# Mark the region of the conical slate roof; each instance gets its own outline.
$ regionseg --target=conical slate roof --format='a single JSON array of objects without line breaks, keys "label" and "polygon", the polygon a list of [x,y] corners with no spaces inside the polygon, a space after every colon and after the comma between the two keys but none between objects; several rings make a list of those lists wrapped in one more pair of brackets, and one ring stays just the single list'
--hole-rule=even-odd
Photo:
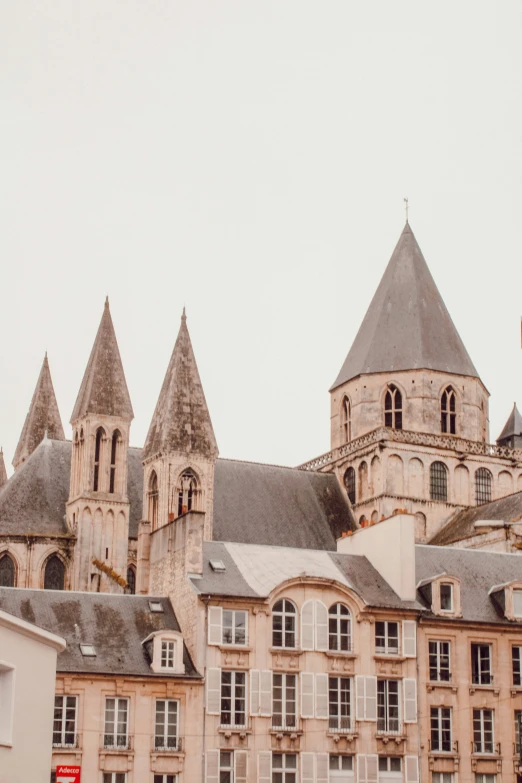
[{"label": "conical slate roof", "polygon": [[218,450],[186,322],[184,310],[178,335],[143,449],[142,458],[145,460],[159,453],[178,452],[187,454],[191,453],[210,458],[217,456]]},{"label": "conical slate roof", "polygon": [[522,436],[522,417],[515,402],[509,417],[497,441],[498,442],[511,437],[518,436],[518,437]]},{"label": "conical slate roof", "polygon": [[3,449],[4,448],[0,448],[0,488],[8,481],[4,458]]},{"label": "conical slate roof", "polygon": [[107,298],[100,324],[71,418],[71,423],[77,419],[89,413],[113,416],[129,419],[134,417],[132,406],[129,394]]},{"label": "conical slate roof", "polygon": [[65,440],[65,436],[52,383],[47,354],[45,356],[31,403],[15,453],[13,463],[15,469],[31,455],[47,433],[48,437],[54,440]]},{"label": "conical slate roof", "polygon": [[332,389],[362,374],[418,369],[428,369],[466,376],[479,377],[477,372],[458,333],[433,279],[410,226],[407,222],[350,350]]}]

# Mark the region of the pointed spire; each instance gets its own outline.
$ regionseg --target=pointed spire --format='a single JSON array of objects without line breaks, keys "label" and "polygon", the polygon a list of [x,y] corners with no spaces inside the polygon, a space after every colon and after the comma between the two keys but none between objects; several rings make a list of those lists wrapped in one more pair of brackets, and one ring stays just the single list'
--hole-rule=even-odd
[{"label": "pointed spire", "polygon": [[504,441],[514,438],[522,438],[522,418],[515,401],[513,408],[499,437],[497,440],[497,444],[502,445]]},{"label": "pointed spire", "polygon": [[184,309],[178,335],[143,449],[142,458],[147,459],[159,453],[176,452],[187,454],[191,453],[212,458],[217,456],[218,449],[193,350],[186,322],[186,315]]},{"label": "pointed spire", "polygon": [[428,369],[465,376],[478,377],[477,372],[458,333],[433,279],[409,223],[406,223],[401,235],[355,339],[332,389],[359,375],[364,374],[416,369]]},{"label": "pointed spire", "polygon": [[5,464],[4,458],[3,447],[0,447],[0,488],[4,486],[8,479]]},{"label": "pointed spire", "polygon": [[134,416],[110,311],[108,297],[105,302],[104,309],[100,324],[71,418],[71,423],[88,413],[101,414],[130,419]]},{"label": "pointed spire", "polygon": [[44,438],[46,431],[50,439],[57,440],[65,440],[65,436],[54,391],[46,352],[35,390],[19,441],[14,455],[13,464],[15,469],[31,455],[34,450]]}]

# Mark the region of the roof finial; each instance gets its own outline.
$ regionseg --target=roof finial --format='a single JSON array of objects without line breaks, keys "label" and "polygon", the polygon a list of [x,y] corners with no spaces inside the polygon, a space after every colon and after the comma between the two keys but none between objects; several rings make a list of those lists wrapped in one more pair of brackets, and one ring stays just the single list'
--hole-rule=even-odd
[{"label": "roof finial", "polygon": [[182,315],[181,319],[183,323],[184,322],[186,321],[186,309],[184,305],[183,307]]},{"label": "roof finial", "polygon": [[109,299],[108,295],[106,295],[105,306],[105,307],[109,307]]},{"label": "roof finial", "polygon": [[403,200],[404,200],[405,206],[406,220],[406,224],[410,223],[409,222],[409,218],[408,216],[409,210],[409,200],[406,196]]}]

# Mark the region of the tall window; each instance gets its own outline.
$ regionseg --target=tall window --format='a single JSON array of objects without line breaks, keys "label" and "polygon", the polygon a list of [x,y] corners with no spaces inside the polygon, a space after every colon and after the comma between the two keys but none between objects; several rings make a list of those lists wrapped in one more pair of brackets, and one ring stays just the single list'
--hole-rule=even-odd
[{"label": "tall window", "polygon": [[495,774],[488,774],[480,773],[475,775],[475,783],[496,783],[497,777]]},{"label": "tall window", "polygon": [[329,702],[329,730],[337,732],[348,732],[352,730],[351,711],[351,679],[347,677],[337,677],[329,676],[329,690],[328,694]]},{"label": "tall window", "polygon": [[444,433],[456,434],[456,395],[451,385],[444,390],[441,399],[441,432]]},{"label": "tall window", "polygon": [[177,517],[195,508],[195,504],[197,488],[197,482],[195,474],[190,470],[185,470],[180,478],[178,489],[178,504]]},{"label": "tall window", "polygon": [[15,566],[13,560],[9,554],[5,553],[0,558],[0,587],[15,587]]},{"label": "tall window", "polygon": [[76,731],[77,696],[56,695],[55,698],[53,732],[53,746],[66,747],[77,747]]},{"label": "tall window", "polygon": [[401,757],[385,756],[379,756],[378,762],[379,780],[399,781],[402,783],[403,778],[402,775],[402,761]]},{"label": "tall window", "polygon": [[219,783],[235,783],[236,780],[246,780],[247,775],[246,762],[246,751],[240,751],[222,750],[219,753],[218,777]]},{"label": "tall window", "polygon": [[166,669],[173,669],[175,666],[175,652],[176,642],[171,640],[161,640],[161,668]]},{"label": "tall window", "polygon": [[439,772],[432,772],[432,783],[454,783],[454,777],[453,773]]},{"label": "tall window", "polygon": [[353,756],[345,755],[329,754],[329,780],[333,783],[338,780],[341,783],[347,783],[354,780],[353,767]]},{"label": "tall window", "polygon": [[223,610],[222,621],[222,643],[232,645],[246,645],[247,641],[247,612],[242,610]]},{"label": "tall window", "polygon": [[445,707],[431,707],[430,717],[431,725],[431,751],[448,752],[452,752],[452,731],[451,708]]},{"label": "tall window", "polygon": [[342,405],[342,415],[343,437],[344,443],[347,443],[351,441],[351,405],[348,397],[344,397]]},{"label": "tall window", "polygon": [[493,725],[493,710],[489,709],[473,709],[473,752],[491,754],[495,752],[494,744]]},{"label": "tall window", "polygon": [[153,531],[157,529],[158,525],[158,511],[159,499],[158,478],[156,472],[152,471],[149,479],[148,502],[148,512],[149,520],[151,523],[151,527]]},{"label": "tall window", "polygon": [[274,606],[272,612],[272,622],[273,636],[272,641],[273,647],[292,648],[296,648],[296,608],[292,602],[287,599],[280,599]]},{"label": "tall window", "polygon": [[103,783],[126,783],[127,779],[126,773],[120,772],[103,772]]},{"label": "tall window", "polygon": [[356,502],[356,473],[354,467],[349,467],[346,471],[344,475],[344,482],[350,503],[355,504]]},{"label": "tall window", "polygon": [[221,676],[221,726],[237,726],[242,727],[246,725],[246,673],[237,671],[222,671]]},{"label": "tall window", "polygon": [[453,585],[450,583],[440,583],[440,607],[442,611],[453,612]]},{"label": "tall window", "polygon": [[522,720],[522,710],[514,710],[514,718],[515,740],[515,755],[520,756],[521,752],[520,735],[520,728]]},{"label": "tall window", "polygon": [[492,474],[487,468],[479,468],[475,474],[475,498],[477,506],[491,501],[491,496]]},{"label": "tall window", "polygon": [[155,749],[160,750],[168,749],[173,750],[178,749],[179,702],[171,699],[156,699],[155,722]]},{"label": "tall window", "polygon": [[388,427],[398,429],[402,429],[403,425],[403,416],[402,395],[398,388],[395,385],[391,384],[388,388],[385,395],[385,426]]},{"label": "tall window", "polygon": [[472,684],[487,685],[493,683],[492,664],[492,649],[490,644],[471,644],[471,651],[472,673]]},{"label": "tall window", "polygon": [[127,570],[127,576],[126,576],[128,592],[134,595],[136,590],[136,574],[134,566],[130,565]]},{"label": "tall window", "polygon": [[273,753],[272,758],[272,783],[297,783],[298,779],[297,774],[297,754],[291,753]]},{"label": "tall window", "polygon": [[430,494],[431,500],[446,501],[448,500],[448,486],[447,469],[444,463],[440,462],[433,462],[430,467]]},{"label": "tall window", "polygon": [[272,724],[274,728],[287,729],[296,727],[297,723],[297,678],[295,674],[283,674],[273,673],[273,695]]},{"label": "tall window", "polygon": [[65,590],[65,567],[60,558],[56,555],[52,555],[48,560],[45,567],[44,578],[44,589],[57,590]]},{"label": "tall window", "polygon": [[116,471],[116,461],[117,457],[118,445],[121,439],[121,434],[117,429],[113,434],[111,444],[111,451],[110,474],[110,478],[109,493],[115,493]]},{"label": "tall window", "polygon": [[522,685],[522,646],[512,646],[512,658],[513,680],[513,685],[518,686]]},{"label": "tall window", "polygon": [[446,641],[429,640],[429,663],[430,681],[435,682],[448,682],[451,680],[450,665],[450,642]]},{"label": "tall window", "polygon": [[329,624],[329,649],[333,651],[350,652],[352,648],[351,637],[351,615],[349,609],[342,604],[338,603],[330,607],[328,620]]},{"label": "tall window", "polygon": [[399,625],[397,622],[379,621],[375,625],[376,653],[381,654],[399,654]]},{"label": "tall window", "polygon": [[396,680],[377,680],[377,733],[396,734],[400,733],[399,707],[399,682]]},{"label": "tall window", "polygon": [[101,427],[96,431],[95,442],[94,469],[93,487],[93,491],[98,491],[100,482],[100,471],[102,447],[102,443],[105,433]]},{"label": "tall window", "polygon": [[106,698],[105,703],[105,715],[104,748],[129,748],[128,725],[129,702],[127,698]]}]

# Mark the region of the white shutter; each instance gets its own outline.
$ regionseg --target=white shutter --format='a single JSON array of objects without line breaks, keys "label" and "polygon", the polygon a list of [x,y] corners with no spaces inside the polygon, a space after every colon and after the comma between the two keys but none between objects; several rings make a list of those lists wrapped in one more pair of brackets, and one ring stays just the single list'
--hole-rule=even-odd
[{"label": "white shutter", "polygon": [[220,750],[207,750],[205,756],[205,783],[219,783],[219,768]]},{"label": "white shutter", "polygon": [[414,756],[405,756],[405,779],[406,783],[418,783],[419,779],[418,757]]},{"label": "white shutter", "polygon": [[301,648],[304,650],[314,650],[314,627],[315,603],[312,599],[304,603],[301,610]]},{"label": "white shutter", "polygon": [[316,756],[316,778],[315,783],[329,783],[329,757],[328,753],[317,753]]},{"label": "white shutter", "polygon": [[221,669],[217,668],[209,668],[207,671],[207,713],[211,715],[220,715],[221,691]]},{"label": "white shutter", "polygon": [[365,677],[361,675],[356,675],[355,679],[356,697],[356,719],[359,721],[365,721]]},{"label": "white shutter", "polygon": [[378,755],[366,755],[366,767],[367,783],[378,783]]},{"label": "white shutter", "polygon": [[247,763],[248,755],[247,751],[241,750],[234,750],[234,783],[247,783],[248,776],[247,773]]},{"label": "white shutter", "polygon": [[272,716],[272,672],[268,670],[264,670],[260,672],[260,705],[259,714],[262,716]]},{"label": "white shutter", "polygon": [[271,783],[271,751],[259,751],[258,756],[258,783]]},{"label": "white shutter", "polygon": [[319,719],[328,719],[328,674],[316,673],[315,690],[315,717]]},{"label": "white shutter", "polygon": [[208,645],[221,645],[222,641],[222,607],[210,606],[208,610]]},{"label": "white shutter", "polygon": [[315,603],[315,649],[319,651],[324,651],[328,650],[328,609],[322,601],[317,600]]},{"label": "white shutter", "polygon": [[259,715],[260,709],[260,670],[250,670],[250,713],[253,717]]},{"label": "white shutter", "polygon": [[416,658],[416,621],[403,621],[402,625],[403,645],[403,655],[406,657]]},{"label": "white shutter", "polygon": [[301,768],[301,783],[314,783],[314,753],[308,752],[303,752],[300,754]]},{"label": "white shutter", "polygon": [[415,723],[417,720],[417,703],[416,684],[416,680],[412,678],[405,678],[403,681],[404,716],[404,723]]},{"label": "white shutter", "polygon": [[301,718],[314,718],[314,673],[301,672]]},{"label": "white shutter", "polygon": [[364,755],[359,754],[356,756],[357,764],[357,783],[367,783],[366,761],[367,757]]},{"label": "white shutter", "polygon": [[365,676],[365,721],[377,721],[377,678],[374,676]]}]

